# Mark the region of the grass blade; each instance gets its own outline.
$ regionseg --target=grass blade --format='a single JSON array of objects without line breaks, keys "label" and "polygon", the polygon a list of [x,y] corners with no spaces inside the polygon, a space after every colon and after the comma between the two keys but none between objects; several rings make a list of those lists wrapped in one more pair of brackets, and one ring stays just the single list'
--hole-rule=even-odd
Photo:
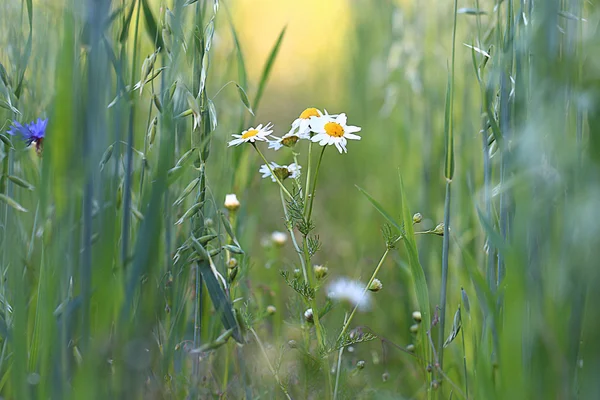
[{"label": "grass blade", "polygon": [[257,110],[269,77],[273,66],[281,46],[284,37],[286,32],[287,26],[285,26],[280,33],[271,51],[263,69],[256,96],[253,103],[252,108],[255,112]]},{"label": "grass blade", "polygon": [[404,230],[401,226],[376,200],[363,189],[355,185],[359,191],[363,194],[381,215],[390,223],[397,228],[400,233],[404,232]]}]

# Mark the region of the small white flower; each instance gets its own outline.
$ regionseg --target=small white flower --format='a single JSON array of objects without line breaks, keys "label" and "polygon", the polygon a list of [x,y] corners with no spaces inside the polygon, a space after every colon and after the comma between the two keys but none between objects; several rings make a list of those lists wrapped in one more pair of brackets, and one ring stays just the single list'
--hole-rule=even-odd
[{"label": "small white flower", "polygon": [[228,210],[233,211],[237,210],[240,206],[240,202],[237,198],[236,194],[227,194],[225,200],[224,205]]},{"label": "small white flower", "polygon": [[267,136],[273,132],[272,128],[273,126],[270,122],[267,125],[263,127],[262,123],[255,128],[251,128],[242,132],[241,134],[237,134],[231,135],[236,138],[228,143],[229,147],[238,145],[244,143],[248,142],[263,141],[268,141]]},{"label": "small white flower", "polygon": [[274,231],[271,235],[271,239],[276,245],[281,246],[282,246],[286,243],[287,239],[287,234],[283,232],[278,231]]},{"label": "small white flower", "polygon": [[370,307],[370,297],[369,293],[365,291],[365,285],[357,281],[355,281],[345,278],[340,278],[332,282],[328,287],[328,297],[334,300],[342,301],[346,301],[357,307],[360,311],[367,311]]},{"label": "small white flower", "polygon": [[[295,179],[300,176],[300,172],[301,166],[294,163],[287,166],[283,165],[279,165],[271,161],[271,170],[265,163],[260,168],[258,172],[262,174],[262,178],[266,178],[270,177],[273,182],[276,182],[276,179],[273,173],[282,181],[287,178],[291,178]],[[271,171],[272,168],[273,174]]]},{"label": "small white flower", "polygon": [[299,140],[304,139],[310,139],[310,135],[309,132],[310,130],[305,133],[295,132],[296,129],[292,127],[292,129],[286,134],[283,137],[279,138],[275,136],[271,136],[274,140],[269,140],[269,149],[273,149],[276,151],[284,146],[289,147],[293,147]]},{"label": "small white flower", "polygon": [[347,125],[347,116],[343,113],[335,117],[330,115],[325,115],[321,117],[311,117],[310,124],[312,131],[316,133],[311,139],[314,142],[319,142],[319,145],[324,146],[334,144],[340,153],[347,152],[346,145],[347,139],[360,140],[360,136],[353,134],[356,132],[361,131],[360,127]]}]

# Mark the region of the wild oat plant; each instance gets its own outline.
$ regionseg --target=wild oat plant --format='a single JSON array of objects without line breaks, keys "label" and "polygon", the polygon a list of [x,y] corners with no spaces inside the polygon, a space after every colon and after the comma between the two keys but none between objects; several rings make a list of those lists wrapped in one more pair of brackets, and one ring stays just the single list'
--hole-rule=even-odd
[{"label": "wild oat plant", "polygon": [[600,399],[600,319],[595,311],[599,298],[598,244],[600,81],[600,12],[597,2],[578,0],[353,1],[83,0],[4,0],[0,10],[0,399]]}]

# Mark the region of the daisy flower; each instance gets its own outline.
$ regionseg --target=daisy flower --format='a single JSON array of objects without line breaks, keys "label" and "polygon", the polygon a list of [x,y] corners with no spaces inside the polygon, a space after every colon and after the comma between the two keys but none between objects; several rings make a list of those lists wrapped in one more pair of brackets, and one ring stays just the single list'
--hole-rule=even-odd
[{"label": "daisy flower", "polygon": [[360,131],[361,127],[351,126],[347,125],[347,116],[343,113],[336,116],[328,115],[317,117],[311,117],[310,124],[312,131],[316,133],[311,139],[314,142],[318,142],[322,146],[334,144],[340,153],[347,152],[346,145],[347,139],[360,140],[360,136],[354,134],[354,132]]},{"label": "daisy flower", "polygon": [[367,311],[370,307],[370,298],[369,293],[365,291],[365,285],[357,281],[351,280],[347,278],[339,278],[331,283],[328,287],[328,297],[333,300],[341,301],[345,301],[356,307],[362,311]]},{"label": "daisy flower", "polygon": [[300,139],[310,139],[310,135],[309,133],[310,129],[305,133],[295,132],[295,128],[291,127],[293,128],[286,134],[283,137],[279,138],[275,136],[271,136],[276,140],[269,141],[269,149],[273,149],[277,151],[284,146],[292,148]]},{"label": "daisy flower", "polygon": [[273,126],[270,122],[267,125],[263,127],[262,123],[255,128],[251,128],[242,132],[240,135],[236,134],[232,135],[235,139],[229,142],[228,145],[229,147],[238,145],[244,143],[249,142],[253,143],[258,140],[259,141],[268,141],[267,136],[273,132],[272,128]]},{"label": "daisy flower", "polygon": [[290,133],[296,130],[298,135],[308,135],[311,130],[311,118],[316,117],[322,117],[323,113],[319,110],[315,108],[306,108],[300,115],[297,119],[293,121]]},{"label": "daisy flower", "polygon": [[21,125],[18,121],[13,121],[12,125],[7,133],[11,135],[20,134],[21,138],[26,142],[28,146],[35,142],[37,152],[40,152],[42,144],[45,137],[45,133],[48,121],[48,119],[44,119],[38,118],[38,120],[25,125],[26,126]]},{"label": "daisy flower", "polygon": [[[287,166],[282,166],[272,162],[270,164],[271,168],[265,164],[260,167],[259,171],[262,175],[262,178],[266,178],[270,177],[274,183],[276,181],[275,175],[281,181],[289,177],[295,179],[300,176],[300,172],[301,166],[294,163]],[[272,176],[274,172],[275,176]],[[272,174],[271,169],[273,172]]]}]

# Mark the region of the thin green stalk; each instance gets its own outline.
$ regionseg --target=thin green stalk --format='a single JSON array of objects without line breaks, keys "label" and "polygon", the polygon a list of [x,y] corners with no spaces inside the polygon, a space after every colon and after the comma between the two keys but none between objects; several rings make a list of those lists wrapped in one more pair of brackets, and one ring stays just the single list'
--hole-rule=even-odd
[{"label": "thin green stalk", "polygon": [[283,192],[280,187],[280,196],[285,217],[286,221],[286,226],[290,235],[294,248],[299,257],[301,264],[304,278],[305,282],[309,282],[308,274],[307,271],[307,267],[303,256],[296,239],[293,231],[293,227],[287,221],[289,221],[289,215],[287,209]]},{"label": "thin green stalk", "polygon": [[[336,400],[338,391],[341,367],[341,362],[344,348],[343,346],[339,348],[338,359],[336,371],[336,376],[333,400]],[[346,311],[344,318],[344,326],[348,318],[348,314]]]},{"label": "thin green stalk", "polygon": [[[130,111],[128,127],[125,180],[124,182],[123,214],[122,233],[121,238],[122,242],[121,255],[121,261],[124,266],[127,262],[129,250],[129,235],[131,216],[131,200],[132,196],[131,191],[133,168],[133,152],[135,113],[134,94],[131,92],[129,101]],[[138,0],[134,32],[133,55],[131,66],[131,75],[130,82],[132,88],[135,83],[135,75],[138,53],[138,43],[139,23],[141,7]]]},{"label": "thin green stalk", "polygon": [[[306,220],[309,221],[311,220],[313,205],[317,181],[320,168],[324,152],[325,152],[326,146],[323,146],[317,165],[315,172],[315,175],[313,183],[309,200],[309,204],[307,217]],[[308,188],[307,191],[308,193]]]},{"label": "thin green stalk", "polygon": [[442,249],[442,275],[440,297],[440,326],[438,336],[438,343],[440,368],[443,367],[443,345],[445,337],[444,329],[445,325],[446,298],[448,273],[449,239],[450,210],[451,198],[451,181],[447,181],[446,186],[446,191],[444,211],[444,233]]},{"label": "thin green stalk", "polygon": [[[363,291],[363,298],[371,284],[376,277],[380,269],[387,257],[391,249],[390,247],[387,247],[386,250],[382,256],[371,277],[368,282]],[[345,322],[341,331],[337,339],[338,343],[342,338],[346,332],[357,310],[358,306],[359,305],[355,305],[350,315]]]},{"label": "thin green stalk", "polygon": [[305,187],[304,202],[305,208],[308,201],[308,194],[310,190],[310,181],[312,169],[312,151],[313,143],[310,139],[309,142],[307,161],[307,165],[306,182]]},{"label": "thin green stalk", "polygon": [[277,372],[272,365],[270,361],[267,353],[262,343],[253,327],[248,328],[255,338],[260,348],[267,363],[268,367],[281,389],[284,393],[288,400],[292,400],[286,388],[283,384]]},{"label": "thin green stalk", "polygon": [[[444,351],[443,347],[445,331],[445,319],[447,295],[447,288],[449,256],[449,238],[451,203],[451,187],[454,171],[453,111],[454,99],[454,94],[456,39],[457,17],[458,10],[457,5],[457,0],[454,0],[454,15],[452,41],[452,56],[450,76],[446,101],[445,135],[446,139],[445,152],[445,165],[446,189],[444,211],[444,233],[442,251],[442,271],[440,295],[440,324],[438,336],[439,366],[439,370],[443,368],[443,355]],[[440,397],[442,392],[440,390]]]},{"label": "thin green stalk", "polygon": [[294,199],[293,197],[285,187],[281,181],[275,174],[270,164],[267,160],[263,154],[258,148],[255,143],[251,142],[252,145],[261,157],[266,164],[273,177],[274,177],[276,181],[279,185],[280,187],[289,198],[293,200]]},{"label": "thin green stalk", "polygon": [[466,349],[464,335],[464,324],[462,324],[462,314],[460,314],[461,316],[461,323],[462,327],[461,331],[461,335],[463,354],[463,364],[465,379],[465,391],[466,397],[468,400],[468,392],[469,394],[468,385],[468,372],[467,368]]}]

